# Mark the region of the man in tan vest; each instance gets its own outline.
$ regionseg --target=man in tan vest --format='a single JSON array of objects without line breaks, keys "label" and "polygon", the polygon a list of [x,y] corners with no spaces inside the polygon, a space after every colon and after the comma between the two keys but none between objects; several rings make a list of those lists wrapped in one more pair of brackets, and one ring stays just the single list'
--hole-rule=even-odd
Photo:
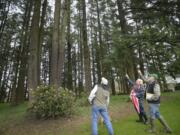
[{"label": "man in tan vest", "polygon": [[101,84],[99,85],[95,85],[95,86],[91,92],[88,98],[88,100],[92,106],[92,135],[98,135],[98,118],[100,114],[103,118],[105,124],[108,130],[109,135],[114,135],[114,133],[112,125],[109,117],[107,108],[109,103],[110,92],[109,91],[108,80],[106,78],[102,77],[101,80]]},{"label": "man in tan vest", "polygon": [[149,77],[147,78],[145,78],[142,74],[140,70],[138,70],[138,72],[142,79],[147,83],[146,92],[146,98],[149,106],[150,122],[150,126],[151,126],[150,130],[147,131],[150,133],[155,133],[155,119],[158,119],[163,126],[165,130],[166,133],[172,133],[172,130],[171,129],[163,117],[160,112],[160,99],[161,95],[160,86],[158,83],[158,78],[157,74],[149,74]]}]

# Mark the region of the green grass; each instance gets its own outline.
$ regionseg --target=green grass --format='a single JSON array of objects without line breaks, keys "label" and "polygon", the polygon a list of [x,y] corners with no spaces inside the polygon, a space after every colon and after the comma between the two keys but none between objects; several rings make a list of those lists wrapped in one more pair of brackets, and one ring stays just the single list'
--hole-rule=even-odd
[{"label": "green grass", "polygon": [[10,104],[0,104],[0,127],[3,123],[3,126],[6,122],[7,124],[11,121],[15,120],[19,119],[17,120],[24,118],[24,117],[26,114],[27,107],[27,103],[23,103],[23,104],[17,106],[13,106]]},{"label": "green grass", "polygon": [[[85,97],[84,99],[78,101],[80,107],[77,108],[77,112],[75,118],[72,119],[72,122],[65,119],[63,121],[62,119],[47,121],[30,120],[26,118],[27,110],[27,103],[22,104],[18,106],[14,107],[8,104],[0,104],[0,131],[0,135],[6,135],[6,131],[10,129],[11,131],[8,132],[7,135],[65,135],[91,135],[91,124],[90,120],[91,110],[90,106],[86,103],[82,103],[87,101]],[[112,118],[113,127],[116,135],[150,135],[146,132],[150,125],[145,125],[140,123],[136,123],[137,115],[133,109],[132,104],[127,102],[128,100],[128,96],[125,95],[121,96],[111,96],[110,111],[114,112],[115,117]],[[180,133],[180,96],[180,92],[173,93],[163,93],[162,95],[163,99],[162,100],[160,109],[161,113],[169,124],[173,131],[172,135],[179,135]],[[156,126],[157,130],[156,135],[165,135],[162,125],[156,119]],[[108,135],[106,127],[103,125],[99,125],[99,135]],[[127,110],[130,110],[127,115]],[[122,110],[126,108],[126,111]],[[16,127],[16,130],[12,129]],[[3,134],[1,132],[4,131]],[[77,120],[77,125],[76,123]]]},{"label": "green grass", "polygon": [[18,123],[21,124],[21,121],[25,118],[26,114],[27,107],[27,103],[23,103],[23,104],[17,106],[13,106],[9,104],[0,104],[0,135],[3,135],[5,131],[6,132],[9,128],[10,126],[14,124],[15,121],[17,125]]},{"label": "green grass", "polygon": [[[173,93],[163,93],[162,97],[164,97],[161,103],[160,111],[162,116],[164,117],[173,131],[172,135],[179,135],[180,133],[180,127],[179,129],[180,121],[180,92],[177,92]],[[134,112],[132,115],[114,120],[113,121],[113,126],[115,133],[115,135],[147,135],[150,134],[146,131],[149,129],[149,125],[145,125],[140,123],[136,123],[135,121],[137,118],[137,116]],[[127,101],[128,100],[128,96],[116,96],[111,98],[112,102],[110,103],[112,104],[111,106],[117,105]],[[80,133],[84,135],[90,135],[91,133],[91,126],[88,122],[87,124],[82,124],[82,127],[79,132]],[[158,120],[155,121],[157,131],[156,134],[157,135],[162,135],[166,134],[163,129],[162,125],[160,124]],[[108,135],[107,131],[105,126],[99,125],[99,134],[102,135]]]}]

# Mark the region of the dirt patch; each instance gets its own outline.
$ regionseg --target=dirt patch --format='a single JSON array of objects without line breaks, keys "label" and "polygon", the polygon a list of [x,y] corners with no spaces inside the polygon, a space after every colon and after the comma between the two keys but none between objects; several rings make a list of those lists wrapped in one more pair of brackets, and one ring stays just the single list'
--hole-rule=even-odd
[{"label": "dirt patch", "polygon": [[[77,117],[67,118],[61,118],[54,120],[55,119],[47,120],[38,120],[26,118],[22,119],[24,120],[18,121],[17,122],[15,121],[13,122],[8,124],[6,127],[8,126],[8,128],[6,129],[0,130],[0,135],[41,135],[58,135],[65,130],[69,131],[69,133],[73,132],[72,133],[72,134],[73,135],[80,126],[82,124],[85,122],[88,123],[90,118],[83,116],[85,117],[75,116]],[[71,135],[71,134],[67,134],[70,135]]]}]

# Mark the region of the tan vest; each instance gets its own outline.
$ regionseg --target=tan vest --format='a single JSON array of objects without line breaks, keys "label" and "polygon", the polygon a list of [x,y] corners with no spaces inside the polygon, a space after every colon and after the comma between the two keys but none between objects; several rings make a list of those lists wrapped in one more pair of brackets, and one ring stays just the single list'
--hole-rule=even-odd
[{"label": "tan vest", "polygon": [[107,100],[109,96],[109,91],[108,90],[104,90],[101,86],[98,86],[98,88],[96,94],[95,93],[96,96],[93,101],[93,104],[98,107],[102,107],[106,108],[108,106],[107,101]]}]

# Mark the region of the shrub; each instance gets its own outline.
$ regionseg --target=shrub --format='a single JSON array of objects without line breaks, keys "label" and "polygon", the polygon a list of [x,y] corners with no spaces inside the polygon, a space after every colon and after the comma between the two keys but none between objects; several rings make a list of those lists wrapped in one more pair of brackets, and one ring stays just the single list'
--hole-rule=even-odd
[{"label": "shrub", "polygon": [[58,89],[58,90],[53,87],[47,86],[40,86],[34,91],[33,96],[34,99],[30,108],[30,110],[36,117],[41,118],[53,118],[61,116],[69,116],[73,114],[74,112],[74,106],[75,106],[74,102],[75,98],[72,92],[68,90],[66,90],[62,88]]},{"label": "shrub", "polygon": [[81,107],[88,106],[90,105],[88,101],[88,96],[89,95],[85,94],[84,95],[76,100],[76,104]]}]

